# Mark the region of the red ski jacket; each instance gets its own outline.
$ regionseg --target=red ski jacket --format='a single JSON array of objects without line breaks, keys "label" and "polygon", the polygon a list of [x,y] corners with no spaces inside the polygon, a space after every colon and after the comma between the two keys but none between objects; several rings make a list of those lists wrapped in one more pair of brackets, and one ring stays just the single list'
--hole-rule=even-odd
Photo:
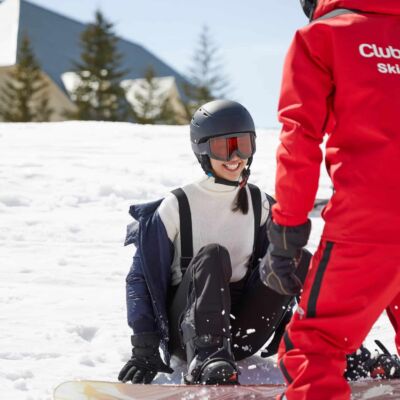
[{"label": "red ski jacket", "polygon": [[283,124],[277,156],[276,195],[277,203],[273,208],[273,219],[281,225],[292,226],[304,223],[315,199],[323,153],[320,146],[327,133],[325,159],[326,167],[333,183],[334,194],[322,213],[326,223],[323,238],[330,241],[347,242],[400,244],[400,0],[320,0],[316,9],[313,22],[296,33],[285,62],[279,107],[279,120]]}]

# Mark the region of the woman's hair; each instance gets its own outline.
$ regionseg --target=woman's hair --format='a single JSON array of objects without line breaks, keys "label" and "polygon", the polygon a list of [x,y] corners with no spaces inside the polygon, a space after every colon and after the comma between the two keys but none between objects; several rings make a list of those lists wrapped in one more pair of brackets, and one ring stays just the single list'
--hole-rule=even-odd
[{"label": "woman's hair", "polygon": [[242,186],[244,187],[241,187],[235,200],[233,209],[231,209],[235,212],[240,210],[243,214],[247,214],[248,212],[249,207],[246,186]]},{"label": "woman's hair", "polygon": [[242,213],[246,215],[248,213],[249,207],[247,192],[246,187],[247,181],[250,174],[250,170],[249,168],[245,168],[242,173],[242,177],[243,179],[238,193],[234,202],[234,204],[232,210],[235,212],[240,210]]}]

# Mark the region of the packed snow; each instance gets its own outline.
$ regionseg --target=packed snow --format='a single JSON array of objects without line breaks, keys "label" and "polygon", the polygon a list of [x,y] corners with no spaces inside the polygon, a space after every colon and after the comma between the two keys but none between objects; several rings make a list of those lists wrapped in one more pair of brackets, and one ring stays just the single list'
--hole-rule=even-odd
[{"label": "packed snow", "polygon": [[[63,381],[77,379],[115,380],[121,367],[130,355],[130,330],[126,323],[125,298],[125,279],[134,250],[133,246],[123,247],[125,228],[130,221],[129,205],[161,198],[171,190],[202,177],[203,173],[190,149],[188,126],[143,126],[125,123],[64,122],[43,124],[0,124],[0,320],[0,385],[2,389],[1,399],[42,400],[51,399],[53,388]],[[257,149],[252,168],[251,181],[273,195],[275,168],[275,152],[278,141],[278,130],[259,130],[257,140]],[[239,364],[242,383],[264,383],[283,382],[274,358],[268,360],[253,356]],[[393,330],[384,314],[367,337],[367,346],[373,348],[373,339],[380,338],[394,353]],[[309,248],[315,251],[323,225],[319,213],[312,214],[313,230]],[[170,376],[158,376],[156,383],[179,383],[184,367],[174,360],[175,373]],[[318,198],[330,196],[330,180],[323,171]]]}]

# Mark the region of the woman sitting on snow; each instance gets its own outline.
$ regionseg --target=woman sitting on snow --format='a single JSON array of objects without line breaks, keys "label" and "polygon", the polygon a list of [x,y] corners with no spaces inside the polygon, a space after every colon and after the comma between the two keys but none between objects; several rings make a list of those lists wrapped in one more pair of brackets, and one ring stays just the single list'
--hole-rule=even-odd
[{"label": "woman sitting on snow", "polygon": [[[268,246],[266,231],[273,199],[248,182],[250,167],[255,150],[256,134],[252,117],[242,105],[233,101],[217,100],[206,104],[196,111],[190,125],[190,133],[192,148],[207,177],[175,191],[162,200],[132,207],[130,212],[139,223],[128,235],[126,244],[135,243],[137,249],[127,280],[128,325],[133,329],[131,358],[120,372],[118,379],[124,382],[150,383],[158,372],[173,372],[168,365],[170,353],[188,361],[185,383],[226,384],[238,382],[238,372],[235,362],[255,354],[277,330],[273,345],[269,347],[269,356],[275,352],[284,327],[291,315],[292,296],[277,294],[264,285],[260,279],[257,263],[264,255]],[[303,250],[298,258],[297,276],[303,282],[311,255]],[[166,365],[160,357],[159,345],[164,351]]]}]

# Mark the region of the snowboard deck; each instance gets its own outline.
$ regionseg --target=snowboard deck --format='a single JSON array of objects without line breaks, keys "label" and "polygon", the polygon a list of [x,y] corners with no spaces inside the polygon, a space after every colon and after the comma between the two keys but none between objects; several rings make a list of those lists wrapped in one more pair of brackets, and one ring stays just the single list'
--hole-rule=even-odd
[{"label": "snowboard deck", "polygon": [[[284,385],[271,384],[267,385],[208,386],[204,385],[166,385],[154,384],[150,385],[134,384],[127,384],[97,381],[70,381],[60,384],[54,391],[54,400],[177,400],[228,400],[235,399],[269,400],[276,399],[276,396],[284,392]],[[352,399],[357,400],[369,399],[378,400],[391,400],[400,398],[400,379],[398,380],[369,380],[351,383],[352,391]]]}]

